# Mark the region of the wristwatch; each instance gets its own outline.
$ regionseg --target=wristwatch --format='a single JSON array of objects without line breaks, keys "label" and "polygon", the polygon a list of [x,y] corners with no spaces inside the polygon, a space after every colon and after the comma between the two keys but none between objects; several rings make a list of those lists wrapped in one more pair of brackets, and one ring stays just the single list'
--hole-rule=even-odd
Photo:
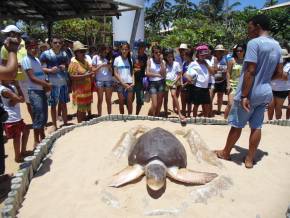
[{"label": "wristwatch", "polygon": [[248,96],[241,96],[241,99],[248,98]]}]

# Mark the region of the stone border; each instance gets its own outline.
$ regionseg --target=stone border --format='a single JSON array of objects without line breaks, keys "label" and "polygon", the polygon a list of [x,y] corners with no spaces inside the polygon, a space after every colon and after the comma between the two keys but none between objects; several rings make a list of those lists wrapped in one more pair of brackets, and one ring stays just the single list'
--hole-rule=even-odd
[{"label": "stone border", "polygon": [[[12,218],[16,217],[18,209],[20,208],[23,201],[26,193],[29,187],[30,182],[33,178],[34,174],[41,168],[43,162],[46,158],[53,146],[56,140],[76,128],[89,125],[93,125],[105,121],[123,121],[138,120],[161,121],[169,121],[175,123],[180,123],[179,118],[166,118],[149,116],[129,115],[108,115],[96,118],[74,125],[61,128],[49,135],[37,145],[33,155],[25,158],[14,178],[11,181],[11,190],[8,194],[8,197],[4,201],[4,207],[1,214],[3,218]],[[199,117],[194,118],[187,118],[187,124],[210,125],[228,125],[227,120]],[[271,124],[285,126],[290,126],[290,120],[276,120],[264,122],[267,124]],[[287,218],[290,218],[290,204],[286,214]]]},{"label": "stone border", "polygon": [[288,119],[280,119],[276,120],[270,120],[263,123],[275,125],[286,126],[290,126],[290,119],[286,120]]}]

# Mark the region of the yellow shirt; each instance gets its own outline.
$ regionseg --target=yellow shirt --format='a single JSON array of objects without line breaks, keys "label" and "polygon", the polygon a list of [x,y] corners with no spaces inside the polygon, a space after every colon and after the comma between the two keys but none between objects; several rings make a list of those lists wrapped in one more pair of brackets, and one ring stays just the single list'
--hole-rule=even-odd
[{"label": "yellow shirt", "polygon": [[[18,72],[16,78],[16,80],[20,81],[21,80],[25,80],[26,78],[26,76],[23,71],[21,67],[21,63],[23,58],[27,55],[27,51],[25,47],[25,43],[22,39],[18,49],[17,54],[17,58],[19,66],[18,68]],[[3,46],[2,45],[1,52],[1,59],[7,61],[8,59],[8,53],[7,49]]]}]

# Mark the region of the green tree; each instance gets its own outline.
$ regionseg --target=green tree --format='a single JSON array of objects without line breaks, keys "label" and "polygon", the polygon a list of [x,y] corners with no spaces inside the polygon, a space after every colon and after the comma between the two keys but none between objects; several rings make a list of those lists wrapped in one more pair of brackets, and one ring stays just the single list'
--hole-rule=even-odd
[{"label": "green tree", "polygon": [[174,16],[174,19],[181,18],[190,18],[194,12],[194,11],[198,9],[198,6],[190,1],[191,0],[175,0],[175,3],[172,8]]}]

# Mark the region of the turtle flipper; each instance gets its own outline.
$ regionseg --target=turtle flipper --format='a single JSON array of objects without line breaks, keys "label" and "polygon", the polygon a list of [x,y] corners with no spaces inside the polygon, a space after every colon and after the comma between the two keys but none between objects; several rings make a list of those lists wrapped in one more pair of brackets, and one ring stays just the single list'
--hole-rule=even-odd
[{"label": "turtle flipper", "polygon": [[130,182],[138,178],[144,174],[144,170],[142,166],[137,164],[136,165],[130,166],[127,167],[119,172],[120,173],[115,174],[112,181],[109,185],[111,187],[118,187],[125,184]]},{"label": "turtle flipper", "polygon": [[184,168],[170,167],[167,172],[168,176],[172,178],[177,181],[189,184],[198,185],[202,185],[207,183],[211,181],[218,176],[218,175],[214,173],[200,172],[194,171]]},{"label": "turtle flipper", "polygon": [[136,135],[139,133],[143,133],[149,131],[149,128],[140,125],[131,129],[127,132],[122,135],[120,140],[118,141],[116,145],[113,149],[113,152],[116,157],[119,158],[126,156],[130,153],[130,151],[135,144],[137,140]]}]

